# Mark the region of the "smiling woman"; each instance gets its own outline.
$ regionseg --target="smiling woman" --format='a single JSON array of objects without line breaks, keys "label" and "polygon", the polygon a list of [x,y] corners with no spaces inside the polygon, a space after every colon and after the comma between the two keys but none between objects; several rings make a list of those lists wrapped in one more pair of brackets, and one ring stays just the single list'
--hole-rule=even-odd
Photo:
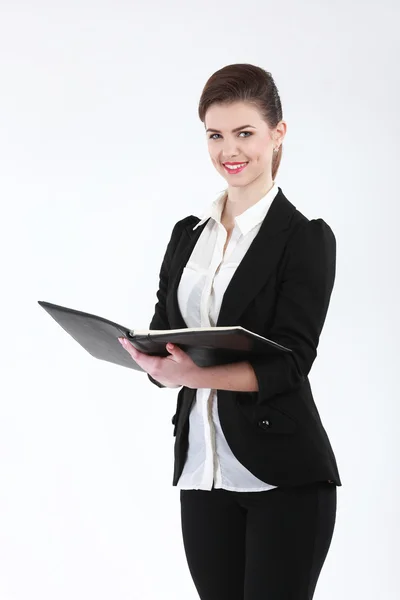
[{"label": "smiling woman", "polygon": [[[282,118],[282,109],[278,93],[273,79],[265,76],[261,87],[257,77],[263,77],[260,70],[258,74],[252,73],[247,83],[248,89],[244,91],[245,86],[241,84],[239,70],[237,82],[230,79],[229,84],[225,85],[224,80],[225,74],[218,72],[209,78],[203,91],[199,109],[199,117],[204,122],[210,158],[217,171],[226,179],[230,187],[225,209],[225,215],[237,216],[239,210],[248,208],[258,201],[260,194],[264,194],[271,188],[280,164],[282,153],[282,145],[287,129],[286,123]],[[243,65],[230,66],[233,75],[233,68],[241,69]]]},{"label": "smiling woman", "polygon": [[289,201],[275,182],[282,155],[282,145],[287,129],[278,92],[271,74],[259,67],[247,64],[228,65],[212,75],[206,83],[199,102],[199,117],[204,124],[208,152],[213,166],[227,183],[227,189],[211,202],[201,218],[189,215],[175,225],[161,265],[157,302],[149,329],[164,329],[240,325],[293,350],[285,355],[271,358],[252,356],[246,362],[194,369],[178,348],[168,358],[140,357],[151,381],[160,387],[182,383],[173,420],[175,440],[173,484],[180,489],[182,534],[189,569],[201,600],[260,600],[266,597],[311,600],[333,533],[336,514],[336,487],[341,485],[335,457],[315,404],[308,376],[314,362],[335,279],[336,241],[332,230],[323,219],[308,219]]}]

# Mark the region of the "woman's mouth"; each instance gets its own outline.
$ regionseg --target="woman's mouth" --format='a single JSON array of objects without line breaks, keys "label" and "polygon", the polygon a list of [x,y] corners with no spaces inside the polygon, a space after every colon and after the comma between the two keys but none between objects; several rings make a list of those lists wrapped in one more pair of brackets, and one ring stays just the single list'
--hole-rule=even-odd
[{"label": "woman's mouth", "polygon": [[236,174],[244,170],[246,167],[248,163],[247,161],[246,163],[242,163],[234,165],[224,164],[223,165],[226,171],[231,174]]}]

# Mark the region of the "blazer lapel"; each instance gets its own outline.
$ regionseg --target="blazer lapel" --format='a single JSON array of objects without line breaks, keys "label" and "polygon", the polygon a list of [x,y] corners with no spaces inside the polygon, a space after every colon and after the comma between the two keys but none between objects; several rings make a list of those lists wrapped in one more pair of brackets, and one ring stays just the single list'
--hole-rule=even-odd
[{"label": "blazer lapel", "polygon": [[271,204],[270,208],[257,234],[237,268],[228,285],[223,298],[216,326],[232,326],[237,325],[240,317],[248,305],[264,285],[275,268],[278,262],[287,239],[291,218],[296,208],[286,199],[280,187],[279,191]]},{"label": "blazer lapel", "polygon": [[[240,263],[228,285],[223,298],[216,326],[236,326],[240,317],[248,305],[265,283],[276,265],[286,241],[292,215],[296,209],[294,205],[290,203],[280,188],[272,203],[268,212],[261,225],[260,229]],[[183,249],[173,257],[171,268],[171,277],[166,301],[169,321],[171,328],[186,328],[187,326],[182,316],[177,299],[177,291],[183,270],[208,220],[193,232],[194,223],[186,227],[181,235],[186,237],[179,246]]]}]

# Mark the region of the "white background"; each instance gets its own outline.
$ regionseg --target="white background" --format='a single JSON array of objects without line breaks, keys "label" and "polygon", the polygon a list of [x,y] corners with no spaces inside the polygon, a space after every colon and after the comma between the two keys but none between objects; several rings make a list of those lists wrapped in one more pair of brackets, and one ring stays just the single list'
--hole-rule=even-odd
[{"label": "white background", "polygon": [[59,327],[36,302],[43,300],[94,313],[134,328],[147,328],[153,313],[161,260],[174,223],[189,214],[199,215],[226,185],[209,160],[203,126],[196,113],[205,80],[217,69],[234,62],[253,62],[274,74],[288,127],[277,183],[291,202],[309,218],[322,218],[332,227],[337,239],[337,276],[331,304],[310,378],[314,395],[337,458],[343,485],[339,490],[335,535],[314,596],[319,599],[397,599],[399,515],[398,419],[399,259],[398,235],[399,89],[399,6],[397,2],[215,2],[136,2],[77,0],[67,2],[0,0],[0,249],[1,253],[0,502],[0,599],[5,600],[170,600],[199,598],[188,571],[181,538],[179,492],[172,484],[173,456],[172,416],[175,410],[176,389],[158,389],[141,373],[95,360]]}]

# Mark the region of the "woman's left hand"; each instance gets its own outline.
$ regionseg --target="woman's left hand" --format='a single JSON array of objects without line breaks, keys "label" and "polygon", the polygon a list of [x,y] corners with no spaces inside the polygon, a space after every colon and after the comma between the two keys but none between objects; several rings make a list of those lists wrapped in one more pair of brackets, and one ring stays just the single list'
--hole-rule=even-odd
[{"label": "woman's left hand", "polygon": [[192,382],[200,369],[189,356],[188,354],[178,347],[169,343],[165,346],[170,355],[166,357],[151,356],[139,351],[125,338],[117,338],[122,346],[132,357],[136,363],[161,384],[167,387],[177,387],[181,385],[188,387],[192,387]]}]

